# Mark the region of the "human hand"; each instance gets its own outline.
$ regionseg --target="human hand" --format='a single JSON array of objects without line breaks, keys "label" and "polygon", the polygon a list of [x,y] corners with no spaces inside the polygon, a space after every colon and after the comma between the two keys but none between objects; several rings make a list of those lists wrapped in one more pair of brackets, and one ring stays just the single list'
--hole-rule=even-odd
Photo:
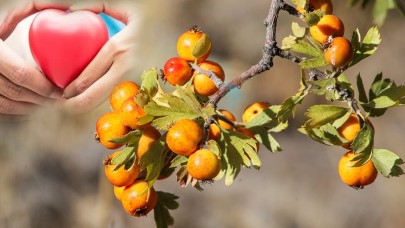
[{"label": "human hand", "polygon": [[37,108],[46,105],[54,103],[56,98],[62,98],[62,92],[55,86],[36,68],[19,56],[3,42],[14,30],[19,22],[25,18],[37,12],[46,8],[55,8],[66,9],[69,5],[63,4],[37,1],[24,1],[24,3],[18,2],[18,5],[9,8],[7,12],[0,17],[0,79],[0,116],[21,115],[31,114]]},{"label": "human hand", "polygon": [[102,48],[92,61],[81,74],[81,75],[65,88],[64,93],[65,100],[62,103],[63,107],[70,112],[85,112],[92,109],[106,99],[113,86],[129,73],[133,68],[133,57],[136,47],[136,31],[138,30],[140,17],[139,14],[139,4],[127,2],[117,1],[113,3],[101,2],[88,2],[72,5],[69,9],[73,11],[82,10],[89,10],[95,13],[105,13],[126,24],[126,27],[110,39]]}]

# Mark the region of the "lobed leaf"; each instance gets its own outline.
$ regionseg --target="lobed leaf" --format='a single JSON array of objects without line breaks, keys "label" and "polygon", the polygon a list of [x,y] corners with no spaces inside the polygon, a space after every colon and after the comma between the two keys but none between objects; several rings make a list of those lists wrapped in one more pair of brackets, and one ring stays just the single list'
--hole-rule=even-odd
[{"label": "lobed leaf", "polygon": [[326,105],[314,105],[307,110],[305,114],[310,119],[305,123],[305,128],[308,129],[317,128],[328,123],[330,123],[344,116],[349,110],[348,108],[338,107],[340,106]]},{"label": "lobed leaf", "polygon": [[403,160],[397,155],[394,153],[388,150],[384,149],[374,149],[372,159],[373,163],[378,171],[385,177],[390,177],[403,175],[405,173],[399,165],[404,164]]},{"label": "lobed leaf", "polygon": [[192,51],[192,55],[196,58],[199,58],[203,56],[208,53],[208,52],[211,48],[211,41],[209,37],[205,32],[201,37],[196,43]]},{"label": "lobed leaf", "polygon": [[173,194],[159,191],[157,191],[157,203],[154,209],[154,215],[155,223],[157,228],[166,228],[169,226],[174,224],[174,220],[172,216],[170,214],[169,210],[174,210],[178,208],[179,206],[178,202],[176,201],[179,197]]},{"label": "lobed leaf", "polygon": [[349,65],[349,67],[353,66],[371,55],[377,50],[378,46],[381,42],[381,37],[377,27],[373,27],[368,30],[368,31],[361,44],[359,43],[360,37],[359,31],[357,30],[353,33],[352,37],[352,41],[354,50],[354,55],[352,61]]}]

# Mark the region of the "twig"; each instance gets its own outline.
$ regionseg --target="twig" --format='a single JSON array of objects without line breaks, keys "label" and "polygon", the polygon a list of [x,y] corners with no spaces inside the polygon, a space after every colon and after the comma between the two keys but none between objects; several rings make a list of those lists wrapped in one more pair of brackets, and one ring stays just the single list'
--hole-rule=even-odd
[{"label": "twig", "polygon": [[200,67],[196,64],[192,63],[190,63],[191,67],[198,73],[206,75],[211,79],[217,88],[219,88],[224,84],[223,80],[222,80],[211,70],[205,70]]}]

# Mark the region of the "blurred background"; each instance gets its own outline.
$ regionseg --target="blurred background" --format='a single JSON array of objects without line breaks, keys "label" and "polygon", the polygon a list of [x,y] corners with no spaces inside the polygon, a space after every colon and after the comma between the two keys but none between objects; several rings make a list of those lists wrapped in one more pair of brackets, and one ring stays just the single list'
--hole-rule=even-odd
[{"label": "blurred background", "polygon": [[[190,187],[181,189],[173,176],[156,184],[156,190],[171,192],[179,196],[180,207],[171,213],[175,220],[175,227],[242,227],[327,227],[331,228],[346,227],[405,227],[405,177],[387,179],[379,176],[375,183],[360,190],[355,190],[340,182],[337,170],[338,161],[346,149],[318,144],[295,130],[304,122],[303,113],[309,105],[326,101],[321,97],[310,95],[298,109],[296,117],[291,123],[289,130],[274,135],[284,150],[274,155],[262,147],[260,153],[263,164],[261,171],[244,169],[231,187],[225,187],[223,181],[205,185],[205,192],[200,192]],[[41,110],[25,121],[0,124],[0,228],[29,227],[154,227],[153,214],[145,218],[133,218],[127,215],[114,197],[112,186],[105,179],[101,162],[110,152],[94,141],[93,134],[97,117],[110,110],[106,102],[88,114],[72,116],[54,109]],[[136,73],[127,77],[139,83],[141,71],[152,66],[162,68],[167,59],[176,55],[176,42],[179,35],[192,25],[199,25],[211,37],[213,44],[211,59],[219,62],[224,68],[227,82],[231,80],[260,60],[265,31],[263,21],[267,15],[270,1],[256,0],[245,1],[215,0],[198,1],[188,0],[167,1],[161,0],[144,1],[144,23],[139,32],[139,51],[133,60]],[[296,65],[286,60],[277,58],[271,70],[245,83],[241,89],[235,89],[218,106],[230,110],[240,120],[244,107],[255,101],[267,101],[273,104],[280,104],[288,97],[296,93],[298,87],[299,69]],[[405,48],[403,40],[405,20],[398,12],[392,11],[380,31],[383,40],[376,54],[346,72],[352,83],[360,71],[367,88],[378,72],[395,80],[397,84],[405,84],[403,69]],[[371,120],[376,129],[375,148],[387,148],[405,159],[405,134],[404,109],[391,109],[381,118]],[[334,14],[342,18],[346,28],[345,36],[350,38],[353,30],[358,28],[363,35],[372,26],[371,9],[347,8],[344,1],[334,0]],[[278,41],[290,34],[291,21],[299,21],[282,11],[279,20],[277,35]]]}]

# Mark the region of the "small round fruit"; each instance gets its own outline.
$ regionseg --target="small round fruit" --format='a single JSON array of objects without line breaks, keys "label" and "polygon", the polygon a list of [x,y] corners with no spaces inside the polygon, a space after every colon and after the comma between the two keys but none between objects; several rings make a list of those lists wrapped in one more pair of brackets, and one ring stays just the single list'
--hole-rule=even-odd
[{"label": "small round fruit", "polygon": [[[196,58],[193,54],[194,47],[195,47],[197,43],[200,39],[205,33],[201,31],[198,27],[193,27],[179,36],[177,43],[177,51],[179,56],[187,61],[192,61],[193,63],[196,59]],[[209,43],[210,48],[209,46],[207,53],[197,59],[197,62],[201,62],[207,59],[210,54],[211,48],[211,43]]]},{"label": "small round fruit", "polygon": [[372,161],[370,160],[362,166],[356,167],[352,166],[357,162],[351,160],[357,156],[351,151],[349,151],[341,157],[338,168],[339,174],[342,181],[348,185],[355,188],[361,188],[374,182],[376,178],[378,173]]},{"label": "small round fruit", "polygon": [[133,98],[129,98],[123,103],[118,111],[118,113],[120,113],[122,120],[123,124],[128,127],[132,129],[136,129],[139,127],[138,123],[138,119],[146,115],[146,114],[142,107],[136,104]]},{"label": "small round fruit", "polygon": [[123,190],[124,190],[126,186],[119,187],[115,186],[114,185],[113,191],[114,189],[114,194],[117,200],[121,201]]},{"label": "small round fruit", "polygon": [[125,165],[121,166],[119,169],[115,170],[117,166],[112,164],[111,165],[111,160],[120,153],[121,153],[121,151],[117,151],[111,155],[107,157],[107,158],[104,162],[104,168],[105,174],[110,183],[118,187],[127,186],[133,183],[139,175],[140,173],[140,167],[134,163],[128,170],[125,169]]},{"label": "small round fruit", "polygon": [[187,81],[188,82],[192,76],[192,70],[190,66],[186,60],[179,57],[174,57],[172,58],[171,58],[165,63],[164,68],[164,80],[165,80],[170,84],[174,86],[177,85],[183,86]]},{"label": "small round fruit", "polygon": [[159,131],[155,128],[152,126],[147,126],[143,128],[143,130],[142,135],[139,141],[138,145],[137,156],[139,160],[147,151],[149,151],[157,139],[159,139],[161,135]]},{"label": "small round fruit", "polygon": [[[193,80],[194,88],[196,93],[202,96],[210,96],[214,94],[214,93],[218,91],[218,89],[214,83],[210,78],[208,75],[199,73],[194,76]],[[217,63],[216,62],[207,60],[208,61],[202,62],[199,66],[200,68],[207,71],[213,71],[218,78],[223,82],[225,78],[225,74],[221,66]]]},{"label": "small round fruit", "polygon": [[[148,187],[148,183],[144,181],[136,181],[129,186],[125,187],[121,197],[121,201],[124,209],[127,213],[133,216],[138,217],[147,215],[156,205],[157,201],[157,195],[153,187],[150,190]],[[149,191],[149,199],[148,196],[148,189]]]},{"label": "small round fruit", "polygon": [[327,61],[331,66],[336,67],[341,67],[345,66],[350,63],[353,57],[353,49],[350,41],[343,37],[337,37],[333,39],[328,48],[324,50],[324,56]]},{"label": "small round fruit", "polygon": [[112,111],[118,111],[123,103],[130,98],[132,98],[137,94],[139,90],[139,86],[135,83],[131,81],[124,81],[115,85],[111,92],[110,97],[110,106]]},{"label": "small round fruit", "polygon": [[310,27],[310,33],[312,37],[320,43],[322,44],[326,44],[329,38],[329,36],[336,37],[340,37],[344,35],[344,25],[342,21],[337,17],[333,15],[324,15],[319,21],[316,25]]},{"label": "small round fruit", "polygon": [[345,122],[344,124],[337,129],[340,136],[347,140],[349,143],[353,141],[357,135],[360,130],[360,124],[358,120],[356,115],[354,113],[350,115],[350,116]]},{"label": "small round fruit", "polygon": [[166,137],[166,141],[169,148],[176,154],[184,156],[188,156],[195,152],[198,148],[198,144],[199,144],[202,138],[202,130],[194,120],[184,119],[177,122],[169,129]]},{"label": "small round fruit", "polygon": [[[333,10],[333,5],[331,1],[332,0],[309,0],[308,5],[308,12],[312,12],[316,10],[322,10],[326,13],[324,14],[332,14]],[[297,7],[296,9],[302,14],[306,14],[306,10],[298,6]]]},{"label": "small round fruit", "polygon": [[202,150],[197,150],[194,154],[190,155],[190,156],[187,163],[187,170],[190,175],[195,179],[200,180],[210,180],[214,178],[219,174],[220,170],[220,161],[216,154],[215,154],[211,151],[207,149],[200,149]]},{"label": "small round fruit", "polygon": [[265,102],[255,102],[246,107],[242,115],[242,119],[244,123],[247,123],[254,118],[261,112],[265,109],[267,109],[270,105],[269,103]]},{"label": "small round fruit", "polygon": [[98,139],[103,146],[109,149],[117,149],[123,146],[123,144],[117,144],[109,141],[109,140],[123,136],[128,133],[129,133],[130,129],[123,124],[120,114],[114,112],[104,113],[101,117],[100,116],[96,123],[96,130]]},{"label": "small round fruit", "polygon": [[[209,138],[212,139],[216,140],[219,138],[220,134],[220,128],[216,125],[218,124],[211,124],[209,130]],[[221,114],[223,114],[227,119],[232,121],[236,121],[236,119],[234,115],[230,112],[226,110],[222,109],[220,110],[219,110]],[[230,124],[220,119],[219,118],[218,122],[221,127],[227,130],[232,130],[233,128],[234,127]]]}]

